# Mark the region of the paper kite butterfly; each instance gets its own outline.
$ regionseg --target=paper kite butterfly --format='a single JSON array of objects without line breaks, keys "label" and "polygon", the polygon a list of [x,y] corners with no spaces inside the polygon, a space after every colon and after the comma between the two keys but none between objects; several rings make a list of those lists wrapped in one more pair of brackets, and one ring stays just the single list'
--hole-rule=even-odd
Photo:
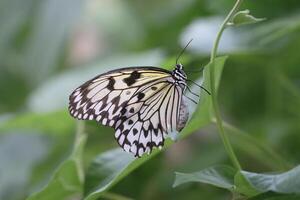
[{"label": "paper kite butterfly", "polygon": [[155,67],[133,67],[118,69],[99,75],[85,83],[73,91],[69,98],[69,111],[71,115],[77,119],[84,120],[95,120],[104,125],[115,128],[115,137],[119,145],[127,152],[134,154],[134,156],[140,157],[145,153],[150,153],[155,146],[161,148],[164,144],[164,139],[172,132],[181,131],[184,127],[188,119],[189,113],[183,96],[184,92],[187,87],[187,77],[181,64],[176,64],[175,70],[170,71]]}]

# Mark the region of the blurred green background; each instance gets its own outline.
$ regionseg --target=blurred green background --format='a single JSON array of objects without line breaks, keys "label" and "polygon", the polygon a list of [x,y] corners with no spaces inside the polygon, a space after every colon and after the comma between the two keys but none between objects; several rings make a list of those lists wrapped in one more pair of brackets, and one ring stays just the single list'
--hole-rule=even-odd
[{"label": "blurred green background", "polygon": [[[181,61],[189,69],[199,69],[207,63],[214,38],[220,24],[233,5],[234,0],[166,0],[162,1],[114,0],[0,0],[0,183],[0,199],[11,200],[23,199],[33,192],[38,191],[49,179],[54,170],[71,152],[75,133],[75,121],[67,113],[68,97],[72,90],[85,81],[109,69],[130,66],[154,65],[171,69],[180,50],[190,39],[194,39]],[[276,153],[281,163],[263,158],[255,154],[256,146],[245,146],[237,137],[232,141],[244,169],[251,171],[260,172],[286,169],[299,163],[300,139],[300,6],[299,0],[245,0],[241,8],[249,8],[254,16],[268,18],[264,22],[243,27],[227,29],[221,41],[220,54],[230,54],[224,69],[219,91],[219,101],[225,121],[249,134],[262,144]],[[230,199],[231,194],[223,190],[200,184],[187,184],[173,189],[174,171],[192,172],[217,164],[229,162],[215,128],[212,124],[183,140],[178,142],[136,170],[112,188],[112,192],[133,199]],[[110,128],[101,127],[94,122],[88,122],[86,131],[89,136],[84,155],[85,170],[97,154],[117,146]]]}]

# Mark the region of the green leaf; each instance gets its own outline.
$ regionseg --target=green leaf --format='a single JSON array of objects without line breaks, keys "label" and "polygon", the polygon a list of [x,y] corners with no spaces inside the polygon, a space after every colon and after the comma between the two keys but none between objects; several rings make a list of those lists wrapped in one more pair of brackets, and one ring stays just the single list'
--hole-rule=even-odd
[{"label": "green leaf", "polygon": [[[96,157],[96,158],[88,169],[86,177],[85,194],[85,200],[91,200],[98,199],[102,194],[121,180],[138,167],[159,153],[160,151],[156,149],[150,155],[144,156],[140,158],[136,158],[132,155],[128,153],[123,151],[120,147],[103,153]],[[166,145],[170,146],[170,140]]]},{"label": "green leaf", "polygon": [[[159,153],[160,153],[160,150],[155,149],[150,155],[146,155],[141,158],[136,159],[131,155],[127,153],[123,152],[123,150],[119,149],[115,150],[109,151],[103,154],[100,154],[92,164],[91,169],[89,173],[86,178],[86,184],[87,188],[85,194],[87,200],[97,199],[102,194],[112,186],[119,182],[123,178],[130,173],[135,169]],[[211,118],[210,115],[211,98],[210,96],[203,92],[197,109],[190,121],[180,134],[178,139],[182,139],[193,133],[193,132],[210,123]],[[222,57],[216,58],[216,85],[218,85],[227,55]],[[205,67],[204,72],[204,87],[209,88],[209,67]],[[165,145],[163,149],[167,148],[175,142],[171,140],[166,140]],[[109,170],[110,171],[105,173],[105,170]]]},{"label": "green leaf", "polygon": [[[253,197],[250,199],[265,199],[268,197],[277,197],[282,196],[285,198],[300,197],[293,194],[300,194],[300,165],[288,171],[283,173],[271,174],[254,173],[245,171],[238,172],[235,176],[236,191],[249,197]],[[286,196],[282,194],[289,194]]]},{"label": "green leaf", "polygon": [[[194,113],[188,125],[184,130],[186,130],[186,128],[188,132],[191,132],[196,131],[200,127],[204,126],[212,121],[213,117],[212,107],[211,96],[207,94],[203,89],[201,92],[200,98],[200,102],[198,104],[197,109]],[[223,56],[215,59],[214,63],[215,65],[214,69],[215,71],[215,80],[216,92],[218,89],[220,80],[224,65],[228,57],[229,56]],[[210,69],[212,69],[210,65],[213,63],[209,63],[208,65],[204,67],[203,76],[204,81],[202,85],[204,88],[209,89],[210,87]],[[185,133],[181,134],[184,135]]]},{"label": "green leaf", "polygon": [[264,18],[255,18],[254,16],[250,15],[250,11],[248,10],[243,10],[245,11],[240,11],[235,14],[232,19],[229,25],[233,25],[238,26],[248,24],[252,24],[257,23],[261,21],[263,21],[266,19]]},{"label": "green leaf", "polygon": [[81,133],[78,137],[76,142],[71,157],[64,161],[61,165],[56,171],[53,176],[49,182],[41,191],[34,194],[30,196],[27,200],[46,200],[74,198],[81,198],[83,193],[83,182],[84,178],[81,160],[82,160],[82,156],[83,150],[86,140],[86,135]]},{"label": "green leaf", "polygon": [[244,171],[241,172],[243,175],[252,186],[257,190],[261,192],[266,192],[271,191],[279,193],[290,194],[300,194],[300,165],[288,171],[283,173],[271,174],[263,174],[255,173]]},{"label": "green leaf", "polygon": [[230,190],[234,190],[233,178],[235,173],[234,169],[228,166],[213,166],[215,167],[210,167],[201,171],[192,173],[185,173],[175,172],[175,180],[173,186],[174,187],[175,187],[184,183],[193,182],[198,182],[212,185],[218,187]]},{"label": "green leaf", "polygon": [[234,177],[234,183],[236,187],[235,191],[244,195],[248,197],[251,197],[256,195],[260,193],[260,192],[255,189],[251,184],[244,176],[241,172],[237,172],[235,176]]},{"label": "green leaf", "polygon": [[[86,199],[90,200],[93,199],[97,199],[100,193],[104,191],[109,188],[117,182],[128,173],[139,165],[138,158],[136,161],[138,162],[132,162],[135,160],[134,156],[125,152],[122,149],[118,148],[117,149],[111,150],[97,156],[89,168],[87,174],[87,182],[85,188],[90,191],[87,191],[88,195]],[[146,157],[140,158],[142,159]]]}]

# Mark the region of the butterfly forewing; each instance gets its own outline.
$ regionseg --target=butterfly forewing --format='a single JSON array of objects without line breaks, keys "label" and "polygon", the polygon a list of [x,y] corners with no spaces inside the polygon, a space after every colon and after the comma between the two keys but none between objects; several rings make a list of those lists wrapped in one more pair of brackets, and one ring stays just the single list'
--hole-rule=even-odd
[{"label": "butterfly forewing", "polygon": [[126,68],[109,72],[98,76],[92,79],[76,89],[70,96],[70,101],[69,110],[72,116],[78,119],[95,120],[105,125],[115,128],[115,137],[119,144],[125,151],[130,152],[139,157],[146,152],[150,153],[154,147],[158,147],[163,146],[165,138],[169,132],[176,131],[179,112],[183,92],[183,88],[175,84],[175,81],[170,72],[159,68],[149,67],[141,67],[139,68]]},{"label": "butterfly forewing", "polygon": [[[146,70],[142,68],[128,68],[126,69],[109,72],[98,76],[79,87],[70,95],[70,103],[69,110],[72,116],[78,119],[96,120],[100,122],[105,125],[108,125],[113,127],[117,117],[119,116],[121,109],[139,88],[146,83],[154,81],[171,75],[165,72],[159,72],[152,70]],[[152,74],[155,73],[155,76]]]}]

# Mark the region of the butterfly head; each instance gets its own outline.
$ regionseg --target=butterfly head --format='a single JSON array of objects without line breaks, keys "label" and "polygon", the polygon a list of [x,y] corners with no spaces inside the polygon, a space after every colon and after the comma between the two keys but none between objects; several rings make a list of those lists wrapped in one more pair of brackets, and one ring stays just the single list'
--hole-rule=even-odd
[{"label": "butterfly head", "polygon": [[183,65],[179,63],[178,65],[177,63],[175,68],[172,72],[173,77],[179,82],[185,82],[187,78],[187,76],[183,69]]}]

